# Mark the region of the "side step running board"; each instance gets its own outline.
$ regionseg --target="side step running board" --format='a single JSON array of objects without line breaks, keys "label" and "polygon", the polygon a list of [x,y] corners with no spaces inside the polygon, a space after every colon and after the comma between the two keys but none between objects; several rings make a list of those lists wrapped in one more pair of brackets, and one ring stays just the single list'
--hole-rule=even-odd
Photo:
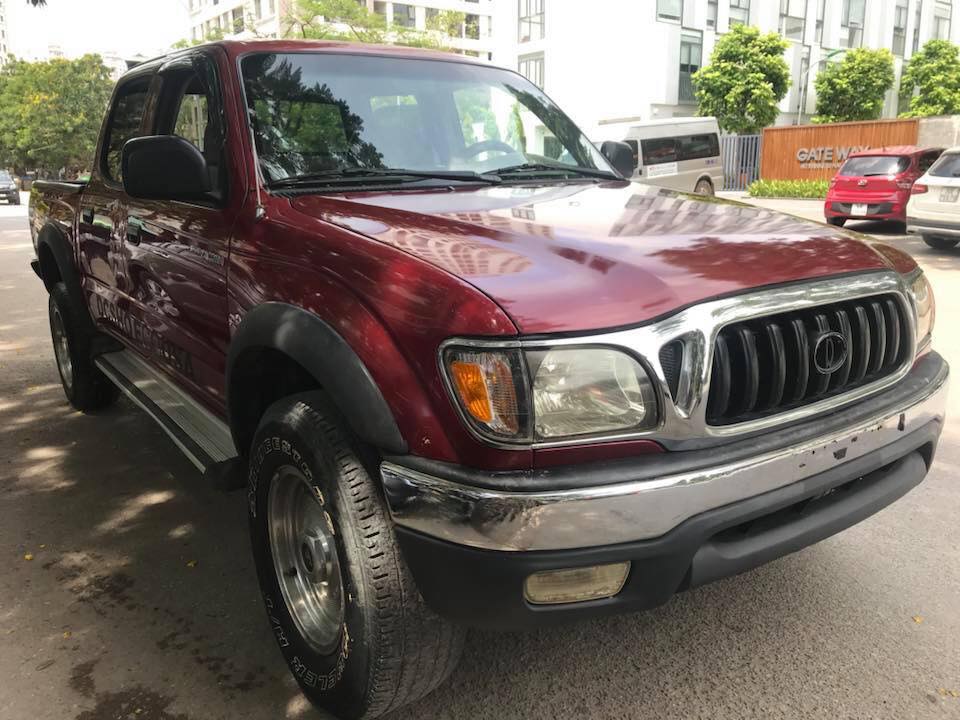
[{"label": "side step running board", "polygon": [[97,357],[94,364],[136,404],[154,419],[199,470],[203,472],[211,471],[237,456],[229,428],[225,423],[182,391],[165,376],[150,366],[132,351],[125,350],[103,354]]}]

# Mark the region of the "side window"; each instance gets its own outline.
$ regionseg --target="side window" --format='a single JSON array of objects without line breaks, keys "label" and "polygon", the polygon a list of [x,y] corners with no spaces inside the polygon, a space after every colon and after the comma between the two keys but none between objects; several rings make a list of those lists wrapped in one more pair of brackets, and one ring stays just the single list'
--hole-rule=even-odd
[{"label": "side window", "polygon": [[203,153],[209,169],[212,187],[223,189],[223,158],[224,136],[216,91],[216,76],[211,72],[172,72],[163,75],[163,79],[157,133],[162,134],[173,134],[183,138],[194,145]]},{"label": "side window", "polygon": [[209,103],[206,95],[198,93],[185,93],[182,98],[174,126],[173,133],[189,141],[202,151],[204,150],[204,140],[208,122]]},{"label": "side window", "polygon": [[138,135],[139,133],[148,94],[148,80],[138,80],[129,83],[120,88],[112,106],[104,140],[104,155],[101,169],[107,179],[117,183],[122,182],[121,165],[122,148],[126,141]]},{"label": "side window", "polygon": [[716,134],[708,134],[684,136],[677,138],[678,150],[677,148],[678,159],[682,161],[709,158],[719,156],[719,140]]},{"label": "side window", "polygon": [[641,145],[644,162],[644,165],[654,165],[672,162],[676,162],[677,158],[676,138],[655,138],[641,140]]},{"label": "side window", "polygon": [[928,152],[921,155],[918,161],[918,168],[921,173],[925,173],[930,168],[940,155],[939,151],[935,152]]}]

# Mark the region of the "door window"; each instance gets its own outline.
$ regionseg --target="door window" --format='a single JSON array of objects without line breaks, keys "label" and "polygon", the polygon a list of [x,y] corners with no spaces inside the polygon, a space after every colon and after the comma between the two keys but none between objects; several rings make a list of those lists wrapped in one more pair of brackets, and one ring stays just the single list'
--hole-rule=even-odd
[{"label": "door window", "polygon": [[641,141],[641,145],[643,153],[644,165],[654,165],[678,161],[676,143],[675,138],[656,138],[654,139],[645,139]]},{"label": "door window", "polygon": [[148,94],[148,79],[139,79],[127,83],[118,89],[110,114],[104,138],[104,151],[101,168],[104,175],[107,179],[117,183],[122,183],[121,157],[123,145],[130,139],[139,134]]},{"label": "door window", "polygon": [[215,190],[224,188],[223,148],[225,139],[222,120],[220,115],[216,76],[211,66],[204,60],[194,64],[197,70],[178,70],[164,74],[162,93],[158,111],[157,134],[175,134],[191,143],[204,155],[210,173],[211,185]]},{"label": "door window", "polygon": [[940,155],[939,151],[934,152],[929,152],[921,155],[918,161],[918,169],[921,173],[925,173],[930,168]]}]

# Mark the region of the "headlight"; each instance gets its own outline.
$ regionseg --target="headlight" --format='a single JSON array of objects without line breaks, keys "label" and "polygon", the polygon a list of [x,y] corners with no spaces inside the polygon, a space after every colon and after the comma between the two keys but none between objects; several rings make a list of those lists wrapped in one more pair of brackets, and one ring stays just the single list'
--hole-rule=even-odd
[{"label": "headlight", "polygon": [[935,320],[935,301],[933,292],[929,282],[921,270],[917,270],[908,280],[908,289],[911,295],[917,316],[916,329],[916,343],[918,350],[922,349],[930,343]]},{"label": "headlight", "polygon": [[443,367],[455,398],[470,425],[487,438],[512,442],[551,441],[595,435],[634,432],[655,427],[658,421],[656,394],[649,376],[641,364],[630,355],[607,348],[500,349],[492,350],[449,346],[444,352]]}]

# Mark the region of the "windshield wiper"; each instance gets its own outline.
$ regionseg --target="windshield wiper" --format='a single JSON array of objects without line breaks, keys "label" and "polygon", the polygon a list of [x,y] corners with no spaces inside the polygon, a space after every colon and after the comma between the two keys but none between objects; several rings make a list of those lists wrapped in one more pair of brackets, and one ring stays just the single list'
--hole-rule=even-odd
[{"label": "windshield wiper", "polygon": [[482,174],[471,171],[420,170],[391,168],[377,168],[349,167],[314,173],[290,176],[272,181],[267,185],[272,188],[278,188],[345,182],[382,181],[393,181],[405,178],[449,180],[463,182],[479,182],[489,184],[497,184],[502,181],[499,177]]},{"label": "windshield wiper", "polygon": [[499,176],[536,175],[546,173],[554,173],[618,180],[623,178],[611,172],[597,169],[556,164],[528,162],[516,165],[508,166],[488,171],[484,174],[490,176]]}]

